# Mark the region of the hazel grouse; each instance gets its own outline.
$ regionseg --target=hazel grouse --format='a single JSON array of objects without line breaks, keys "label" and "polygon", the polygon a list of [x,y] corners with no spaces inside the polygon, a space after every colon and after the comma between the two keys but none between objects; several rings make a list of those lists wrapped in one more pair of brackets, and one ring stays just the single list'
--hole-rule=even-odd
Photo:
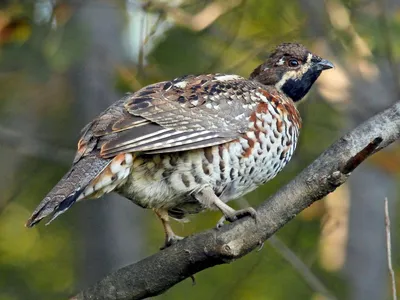
[{"label": "hazel grouse", "polygon": [[256,216],[255,210],[251,207],[236,211],[225,203],[239,197],[272,179],[290,160],[295,149],[301,126],[301,118],[295,106],[307,93],[322,71],[333,67],[332,63],[313,54],[301,44],[287,43],[278,46],[270,55],[267,60],[253,71],[249,79],[237,75],[225,74],[190,75],[150,85],[117,101],[84,128],[71,169],[41,202],[27,222],[27,227],[32,227],[45,217],[51,215],[50,222],[73,205],[77,201],[98,197],[113,191],[119,193],[143,208],[153,209],[162,222],[165,230],[165,247],[179,239],[169,226],[169,217],[180,219],[208,208],[217,208],[224,214],[216,226],[221,226],[225,220],[232,222],[245,215]]}]

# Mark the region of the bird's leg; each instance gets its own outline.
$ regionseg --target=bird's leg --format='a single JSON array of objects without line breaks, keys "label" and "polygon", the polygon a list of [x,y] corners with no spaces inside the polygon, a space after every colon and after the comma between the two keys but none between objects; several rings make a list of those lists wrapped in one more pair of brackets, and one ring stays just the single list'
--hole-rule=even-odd
[{"label": "bird's leg", "polygon": [[158,217],[161,221],[164,229],[165,235],[165,241],[164,245],[159,249],[162,250],[172,245],[182,239],[184,238],[175,234],[172,229],[170,224],[169,219],[168,211],[161,209],[154,209],[154,211]]},{"label": "bird's leg", "polygon": [[251,207],[246,208],[238,210],[235,210],[226,204],[215,195],[214,191],[210,187],[206,187],[195,195],[196,199],[200,202],[207,207],[216,206],[224,215],[217,223],[217,228],[219,228],[223,225],[225,221],[233,222],[245,216],[249,216],[256,220],[257,215],[255,210]]}]

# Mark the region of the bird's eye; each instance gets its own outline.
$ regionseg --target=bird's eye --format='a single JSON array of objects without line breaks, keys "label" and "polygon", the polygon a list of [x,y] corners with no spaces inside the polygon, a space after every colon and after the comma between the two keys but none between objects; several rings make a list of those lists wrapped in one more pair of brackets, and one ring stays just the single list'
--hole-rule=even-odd
[{"label": "bird's eye", "polygon": [[299,66],[300,63],[299,62],[297,59],[291,59],[288,61],[288,65],[291,67],[295,67]]}]

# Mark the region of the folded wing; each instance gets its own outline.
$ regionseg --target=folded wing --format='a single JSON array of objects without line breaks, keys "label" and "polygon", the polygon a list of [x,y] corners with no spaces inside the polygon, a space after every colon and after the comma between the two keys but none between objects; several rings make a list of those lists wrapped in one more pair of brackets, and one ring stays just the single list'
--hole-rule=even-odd
[{"label": "folded wing", "polygon": [[[172,152],[201,148],[227,142],[237,138],[248,129],[248,118],[251,112],[251,101],[238,101],[240,97],[245,100],[250,98],[250,91],[257,88],[257,84],[235,75],[220,75],[185,76],[171,81],[154,84],[124,98],[88,126],[78,146],[78,158],[89,151],[99,148],[101,157],[110,158],[120,153],[133,152],[140,152],[150,154]],[[230,80],[222,80],[218,78],[227,78]]]}]

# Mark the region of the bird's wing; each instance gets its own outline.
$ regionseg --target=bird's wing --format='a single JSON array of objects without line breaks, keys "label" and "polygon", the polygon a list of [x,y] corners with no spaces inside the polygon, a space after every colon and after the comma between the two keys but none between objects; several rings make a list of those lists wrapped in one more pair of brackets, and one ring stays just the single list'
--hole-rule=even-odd
[{"label": "bird's wing", "polygon": [[248,118],[256,104],[254,100],[254,92],[260,86],[255,82],[249,81],[236,75],[212,74],[212,75],[188,76],[165,82],[154,84],[146,87],[133,94],[129,95],[112,106],[86,127],[79,143],[76,160],[94,150],[98,149],[102,158],[110,158],[120,153],[132,152],[153,153],[162,153],[196,149],[219,144],[236,139],[248,129]]}]

